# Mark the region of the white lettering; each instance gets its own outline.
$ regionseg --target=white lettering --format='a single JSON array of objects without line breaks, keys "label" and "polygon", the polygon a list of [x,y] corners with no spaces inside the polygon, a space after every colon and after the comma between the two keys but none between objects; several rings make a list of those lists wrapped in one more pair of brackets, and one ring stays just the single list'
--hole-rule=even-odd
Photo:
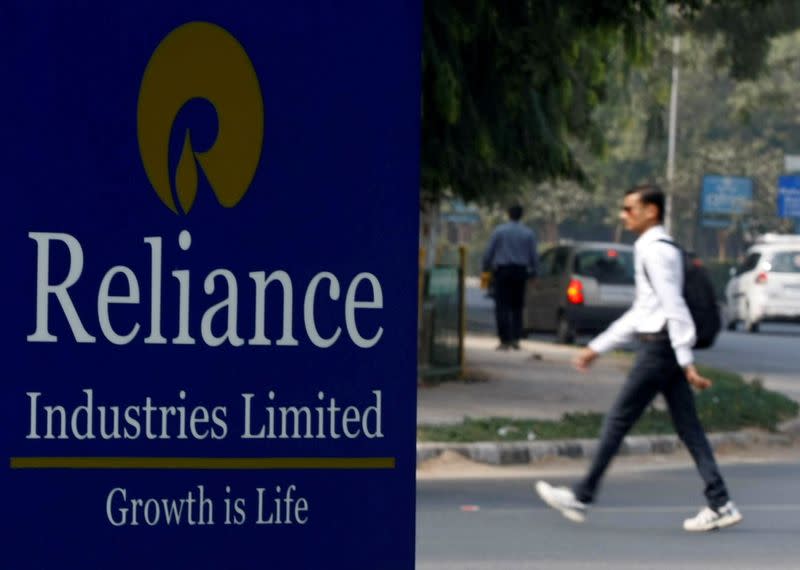
[{"label": "white lettering", "polygon": [[[98,316],[101,329],[106,338],[115,345],[124,345],[130,343],[138,333],[140,328],[139,323],[135,323],[128,335],[119,335],[114,329],[110,321],[109,304],[138,304],[140,300],[139,286],[136,276],[130,268],[123,266],[115,266],[107,272],[101,282],[98,294]],[[129,294],[122,296],[113,296],[109,294],[111,282],[116,275],[123,275],[127,280]]]},{"label": "white lettering", "polygon": [[[77,342],[86,343],[92,343],[97,340],[88,333],[81,322],[77,312],[67,290],[77,282],[83,272],[83,251],[79,242],[71,235],[61,233],[31,232],[27,235],[37,243],[36,329],[34,333],[26,338],[30,342],[57,342],[57,337],[49,333],[48,295],[54,294],[59,303]],[[67,276],[62,283],[55,285],[50,284],[49,277],[50,240],[59,240],[67,246],[70,256],[70,262]]]},{"label": "white lettering", "polygon": [[314,314],[314,305],[317,287],[322,280],[326,279],[330,281],[329,295],[332,300],[338,300],[340,295],[340,286],[336,277],[331,272],[321,272],[315,276],[309,284],[306,292],[304,306],[304,320],[308,336],[314,345],[321,348],[327,348],[333,345],[337,340],[341,333],[341,327],[337,327],[335,332],[332,337],[324,338],[320,335],[316,325]]},{"label": "white lettering", "polygon": [[106,505],[106,512],[107,520],[114,526],[138,526],[143,523],[149,526],[155,526],[163,522],[165,526],[185,524],[189,526],[202,525],[214,525],[214,506],[212,500],[205,496],[205,489],[203,485],[197,485],[197,492],[187,491],[186,496],[178,499],[164,498],[128,498],[127,490],[119,487],[112,489],[107,496]]},{"label": "white lettering", "polygon": [[[143,239],[150,252],[150,308],[143,307],[139,276],[135,271],[136,265],[116,264],[106,271],[97,287],[96,307],[101,336],[114,345],[128,345],[138,337],[149,317],[149,334],[140,343],[159,345],[196,345],[198,335],[206,346],[218,347],[228,343],[232,346],[299,346],[294,330],[295,304],[295,284],[287,271],[252,271],[247,274],[253,282],[253,296],[240,299],[238,278],[230,269],[218,268],[204,275],[203,285],[206,295],[212,295],[222,286],[217,282],[224,281],[225,290],[218,292],[225,297],[212,306],[204,305],[202,315],[192,305],[192,268],[174,267],[168,271],[177,282],[177,288],[166,289],[171,295],[166,306],[171,319],[164,321],[165,293],[162,278],[165,262],[162,237],[150,236]],[[361,348],[373,348],[381,339],[385,330],[380,321],[368,326],[359,310],[384,309],[382,285],[373,273],[359,272],[348,285],[343,305],[339,303],[343,286],[336,275],[324,270],[313,276],[305,288],[303,299],[303,322],[308,340],[318,348],[331,348],[340,338],[345,327],[349,341]],[[84,269],[84,249],[75,237],[64,233],[29,232],[28,236],[37,243],[37,265],[35,331],[27,337],[28,342],[58,342],[58,336],[51,331],[50,312],[54,295],[77,343],[95,343],[97,338],[88,332],[71,295],[70,288],[80,280]],[[68,254],[66,267],[51,267],[51,245],[54,241],[65,245]],[[277,319],[276,310],[281,310],[282,328],[280,338],[268,332],[268,313]],[[191,234],[184,229],[177,240],[180,251],[189,251],[192,245]],[[128,311],[112,316],[111,305],[133,305]],[[270,292],[273,308],[269,307],[267,291],[272,283],[279,283],[281,293]],[[51,272],[66,276],[61,282],[51,283]],[[168,339],[163,333],[164,327],[172,328]],[[326,282],[328,291],[320,293],[319,288]],[[241,311],[239,300],[250,303]],[[247,341],[239,332],[247,330]],[[123,324],[124,316],[129,316],[128,324]]]},{"label": "white lettering", "polygon": [[255,314],[255,334],[247,344],[261,346],[270,346],[271,342],[265,335],[266,305],[265,294],[267,286],[273,281],[277,281],[282,285],[283,295],[283,335],[277,342],[277,346],[298,346],[298,342],[293,336],[292,329],[293,319],[292,315],[293,297],[293,291],[291,279],[285,271],[272,272],[266,280],[264,271],[259,272],[251,272],[249,275],[256,285]]},{"label": "white lettering", "polygon": [[[350,337],[356,345],[362,348],[371,348],[379,341],[383,333],[383,328],[380,326],[374,336],[370,339],[366,339],[360,335],[355,319],[355,309],[383,309],[383,296],[380,284],[375,276],[370,273],[359,273],[351,283],[346,295],[345,308],[345,313],[346,327]],[[372,301],[356,301],[355,298],[359,283],[366,279],[370,284],[372,288]]]},{"label": "white lettering", "polygon": [[121,507],[113,508],[116,499],[118,495],[123,502],[127,500],[127,494],[125,489],[121,488],[115,488],[107,495],[106,508],[106,513],[108,521],[114,526],[124,526],[127,520],[128,507]]},{"label": "white lettering", "polygon": [[151,248],[151,314],[150,335],[144,339],[145,344],[167,344],[166,338],[161,335],[161,295],[162,251],[162,239],[159,237],[148,237],[143,239]]},{"label": "white lettering", "polygon": [[30,429],[26,439],[41,439],[41,437],[38,433],[37,420],[38,415],[37,410],[37,403],[38,399],[41,394],[40,392],[27,392],[26,395],[30,401]]},{"label": "white lettering", "polygon": [[[225,269],[218,269],[209,273],[204,282],[204,292],[209,295],[215,292],[215,277],[223,277],[227,285],[228,294],[224,300],[207,309],[202,318],[201,325],[201,332],[203,340],[210,346],[214,347],[222,345],[227,340],[233,346],[242,346],[245,342],[237,334],[238,292],[236,278],[231,272]],[[223,309],[227,309],[227,328],[223,336],[214,336],[212,328],[214,316]]]},{"label": "white lettering", "polygon": [[241,439],[261,439],[265,438],[265,428],[262,424],[261,430],[256,434],[251,433],[252,417],[251,401],[256,396],[251,393],[243,393],[242,396],[245,400],[244,415],[244,432]]}]

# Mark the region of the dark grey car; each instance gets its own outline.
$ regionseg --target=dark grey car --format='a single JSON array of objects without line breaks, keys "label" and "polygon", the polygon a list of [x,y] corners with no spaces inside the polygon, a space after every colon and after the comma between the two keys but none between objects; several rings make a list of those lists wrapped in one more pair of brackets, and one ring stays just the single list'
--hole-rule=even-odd
[{"label": "dark grey car", "polygon": [[560,244],[544,251],[540,257],[539,278],[527,287],[523,325],[527,331],[554,331],[559,341],[566,343],[574,342],[576,334],[600,332],[620,316],[632,305],[635,296],[633,253],[633,246],[604,242],[573,242]]}]

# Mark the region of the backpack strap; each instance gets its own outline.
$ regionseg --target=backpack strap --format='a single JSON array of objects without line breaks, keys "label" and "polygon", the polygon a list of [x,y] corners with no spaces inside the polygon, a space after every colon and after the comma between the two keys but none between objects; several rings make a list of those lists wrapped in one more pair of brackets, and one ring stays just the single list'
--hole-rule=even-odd
[{"label": "backpack strap", "polygon": [[[682,256],[685,256],[685,253],[682,247],[675,242],[671,240],[665,238],[661,238],[655,241],[666,243],[671,245],[677,249],[681,252]],[[652,280],[649,277],[646,266],[645,260],[641,259],[645,277],[653,290]],[[684,280],[685,278],[685,268],[684,270]]]},{"label": "backpack strap", "polygon": [[684,251],[682,247],[680,245],[673,241],[665,238],[661,238],[655,241],[666,243],[669,244],[673,246],[682,252]]}]

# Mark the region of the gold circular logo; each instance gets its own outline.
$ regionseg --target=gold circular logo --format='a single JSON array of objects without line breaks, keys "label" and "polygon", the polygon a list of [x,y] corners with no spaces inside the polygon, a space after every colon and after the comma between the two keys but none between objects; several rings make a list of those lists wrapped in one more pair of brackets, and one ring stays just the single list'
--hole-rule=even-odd
[{"label": "gold circular logo", "polygon": [[[175,213],[188,213],[196,197],[198,185],[198,167],[203,171],[221,205],[228,208],[235,206],[247,191],[254,177],[260,158],[263,140],[263,103],[260,86],[252,62],[239,42],[225,29],[207,22],[191,22],[177,28],[167,35],[156,48],[145,70],[140,87],[137,115],[138,142],[143,163],[148,179],[162,202]],[[173,192],[169,169],[169,140],[176,117],[186,103],[195,98],[205,99],[213,105],[218,118],[218,133],[212,147],[205,152],[194,152],[190,129],[186,130],[182,149],[175,175],[175,187]]]}]

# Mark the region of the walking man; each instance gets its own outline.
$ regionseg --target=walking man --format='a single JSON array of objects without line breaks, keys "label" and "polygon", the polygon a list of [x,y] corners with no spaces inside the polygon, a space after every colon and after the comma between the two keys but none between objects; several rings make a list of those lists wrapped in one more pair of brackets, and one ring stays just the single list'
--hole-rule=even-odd
[{"label": "walking man", "polygon": [[704,492],[708,505],[695,516],[684,521],[683,526],[686,531],[705,531],[730,526],[741,521],[742,516],[730,498],[708,441],[698,418],[690,385],[702,390],[711,387],[711,381],[699,374],[693,363],[692,348],[695,342],[695,327],[682,295],[683,263],[681,251],[673,245],[658,240],[670,239],[663,226],[664,195],[657,186],[643,185],[629,190],[625,195],[620,217],[627,229],[639,235],[634,247],[636,296],[632,307],[576,356],[574,366],[585,372],[599,355],[636,338],[641,343],[634,365],[617,399],[605,419],[598,448],[588,472],[574,488],[554,487],[543,481],[536,483],[536,490],[543,500],[573,522],[584,522],[588,505],[593,502],[604,472],[617,452],[624,437],[659,392],[664,395],[677,433],[690,453],[705,484]]},{"label": "walking man", "polygon": [[508,210],[509,222],[499,225],[492,234],[486,251],[483,258],[483,271],[492,271],[493,275],[495,303],[495,312],[499,342],[498,350],[519,349],[519,341],[522,336],[522,312],[524,304],[526,280],[536,276],[538,267],[538,258],[534,233],[520,222],[523,211],[521,206],[513,205]]}]

